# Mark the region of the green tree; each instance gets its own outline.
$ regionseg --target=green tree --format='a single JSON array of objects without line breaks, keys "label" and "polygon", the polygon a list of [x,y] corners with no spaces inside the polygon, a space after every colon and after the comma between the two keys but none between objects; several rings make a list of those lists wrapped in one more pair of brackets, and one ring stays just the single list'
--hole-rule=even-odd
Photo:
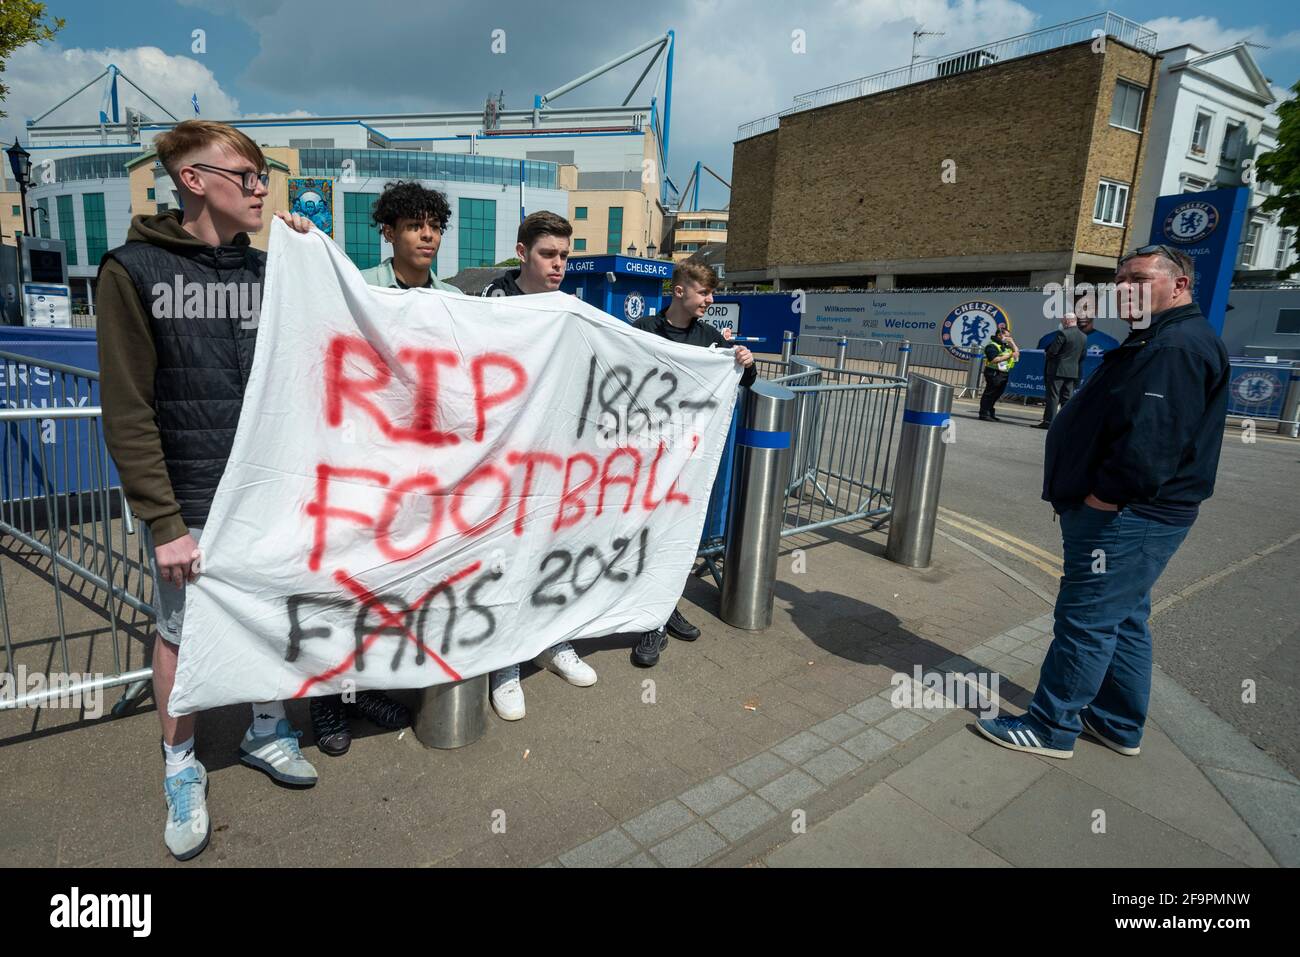
[{"label": "green tree", "polygon": [[[1260,208],[1266,212],[1279,211],[1281,227],[1294,229],[1292,244],[1295,249],[1300,235],[1300,80],[1291,87],[1292,93],[1296,95],[1280,104],[1277,109],[1279,120],[1277,149],[1260,156],[1257,168],[1260,179],[1278,187],[1278,195],[1269,197]],[[1300,261],[1285,270],[1284,275],[1293,275],[1300,267]]]},{"label": "green tree", "polygon": [[[52,24],[46,20],[46,5],[32,0],[0,0],[0,75],[4,72],[6,64],[11,54],[19,48],[33,42],[37,43],[50,40],[66,24],[62,18],[55,18]],[[7,99],[9,88],[0,81],[0,101]],[[7,112],[0,110],[0,117],[8,116]]]}]

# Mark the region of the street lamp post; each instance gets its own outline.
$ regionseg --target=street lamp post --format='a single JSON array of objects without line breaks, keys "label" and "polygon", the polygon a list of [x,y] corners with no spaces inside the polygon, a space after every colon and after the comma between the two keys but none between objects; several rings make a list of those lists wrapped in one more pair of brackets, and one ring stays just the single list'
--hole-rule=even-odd
[{"label": "street lamp post", "polygon": [[19,186],[22,209],[24,235],[30,235],[28,211],[26,199],[26,194],[29,181],[31,162],[30,154],[22,147],[16,138],[14,144],[6,150],[14,177]]},{"label": "street lamp post", "polygon": [[650,242],[647,247],[647,257],[653,259],[657,258],[657,254],[658,250],[656,244]]},{"label": "street lamp post", "polygon": [[637,248],[635,243],[630,243],[627,249],[627,255],[630,257],[637,257]]},{"label": "street lamp post", "polygon": [[[24,236],[30,236],[28,207],[26,196],[31,166],[31,155],[22,147],[16,137],[13,145],[6,150],[12,171],[19,187],[22,212]],[[22,240],[17,241],[18,264],[18,300],[20,323],[25,324],[25,296],[23,284]]]}]

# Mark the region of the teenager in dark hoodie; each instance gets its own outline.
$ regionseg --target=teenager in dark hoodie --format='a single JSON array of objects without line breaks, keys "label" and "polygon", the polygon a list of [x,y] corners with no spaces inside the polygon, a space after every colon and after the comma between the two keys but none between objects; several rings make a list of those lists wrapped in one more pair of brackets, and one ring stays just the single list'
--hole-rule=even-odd
[{"label": "teenager in dark hoodie", "polygon": [[[153,141],[157,155],[178,190],[183,210],[134,217],[126,243],[106,253],[99,267],[97,337],[105,440],[132,512],[146,524],[154,552],[157,633],[152,655],[153,691],[161,723],[165,764],[164,793],[168,809],[164,840],[171,853],[181,861],[194,857],[206,847],[211,829],[206,804],[207,775],[194,753],[195,716],[172,717],[168,712],[182,631],[186,585],[202,573],[198,541],[231,449],[252,364],[266,254],[250,245],[247,233],[261,230],[268,179],[266,160],[257,145],[242,132],[224,124],[195,120],[182,122]],[[252,722],[240,745],[240,760],[289,786],[310,787],[317,772],[298,750],[298,735],[286,718],[282,701],[253,704]],[[313,226],[305,218],[277,212],[293,229],[307,233]]]}]

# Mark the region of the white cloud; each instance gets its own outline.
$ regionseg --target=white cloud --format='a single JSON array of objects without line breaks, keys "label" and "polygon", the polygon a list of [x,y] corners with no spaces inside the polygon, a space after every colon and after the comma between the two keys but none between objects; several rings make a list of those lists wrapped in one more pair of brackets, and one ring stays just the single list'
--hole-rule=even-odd
[{"label": "white cloud", "polygon": [[[194,117],[191,96],[197,95],[202,117],[215,119],[254,118],[300,118],[314,115],[302,109],[283,113],[241,113],[238,100],[226,92],[210,70],[193,58],[168,54],[156,47],[148,46],[125,49],[65,49],[56,44],[29,45],[16,51],[5,65],[4,80],[10,92],[2,107],[9,115],[0,121],[0,138],[9,143],[17,136],[25,139],[25,120],[34,119],[98,75],[111,63],[180,120]],[[96,123],[107,81],[102,80],[53,112],[41,125]],[[137,108],[153,119],[166,119],[166,114],[120,77],[118,83],[120,114],[124,119],[126,106]]]},{"label": "white cloud", "polygon": [[1223,25],[1217,17],[1199,16],[1194,18],[1162,17],[1146,21],[1144,25],[1156,32],[1159,49],[1166,49],[1190,43],[1208,52],[1214,52],[1247,39],[1270,49],[1252,48],[1252,53],[1257,60],[1266,60],[1271,50],[1285,50],[1300,49],[1300,30],[1274,36],[1269,28],[1257,25]]}]

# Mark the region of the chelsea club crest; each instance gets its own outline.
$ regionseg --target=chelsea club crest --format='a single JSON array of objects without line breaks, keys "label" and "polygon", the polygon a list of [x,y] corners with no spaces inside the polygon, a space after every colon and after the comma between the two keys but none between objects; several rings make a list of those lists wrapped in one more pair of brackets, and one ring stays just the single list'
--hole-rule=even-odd
[{"label": "chelsea club crest", "polygon": [[1163,228],[1167,239],[1180,244],[1191,244],[1199,242],[1209,236],[1218,225],[1219,213],[1215,206],[1204,201],[1189,201],[1175,206],[1166,217]]},{"label": "chelsea club crest", "polygon": [[634,322],[640,318],[644,314],[645,306],[645,301],[643,295],[637,292],[633,292],[628,294],[624,301],[624,312],[626,319],[630,322]]},{"label": "chelsea club crest", "polygon": [[1004,310],[995,304],[982,300],[972,300],[956,306],[945,319],[940,329],[941,343],[952,355],[961,360],[969,360],[981,355],[997,328],[1010,329],[1010,321]]}]

